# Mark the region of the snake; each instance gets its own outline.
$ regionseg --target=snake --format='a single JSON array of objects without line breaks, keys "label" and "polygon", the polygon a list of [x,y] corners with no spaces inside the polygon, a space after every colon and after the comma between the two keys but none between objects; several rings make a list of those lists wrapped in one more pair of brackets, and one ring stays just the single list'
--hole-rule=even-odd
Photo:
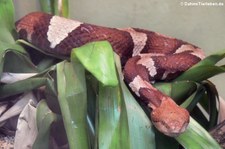
[{"label": "snake", "polygon": [[72,49],[86,44],[91,42],[100,41],[108,41],[111,45],[115,53],[119,55],[123,71],[124,81],[140,102],[144,103],[150,110],[150,119],[157,130],[168,136],[175,137],[182,133],[186,130],[190,120],[190,115],[188,111],[176,104],[172,98],[161,92],[153,86],[154,82],[159,81],[169,81],[174,79],[200,61],[205,58],[203,50],[194,45],[179,39],[144,29],[128,27],[129,28],[113,28],[100,26],[86,23],[62,17],[41,12],[32,12],[18,20],[15,24],[19,39],[23,39],[47,53],[57,56],[69,57]]}]

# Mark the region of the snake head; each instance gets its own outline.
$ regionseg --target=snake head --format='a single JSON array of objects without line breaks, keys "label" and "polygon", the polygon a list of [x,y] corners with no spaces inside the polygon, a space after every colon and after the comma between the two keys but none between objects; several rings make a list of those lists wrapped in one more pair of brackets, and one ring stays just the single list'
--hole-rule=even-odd
[{"label": "snake head", "polygon": [[153,109],[153,110],[151,113],[151,119],[154,125],[158,130],[166,135],[173,137],[175,137],[177,136],[186,130],[187,127],[189,122],[189,112],[185,109],[178,106],[172,99],[168,97],[169,98],[163,99],[160,106]]}]

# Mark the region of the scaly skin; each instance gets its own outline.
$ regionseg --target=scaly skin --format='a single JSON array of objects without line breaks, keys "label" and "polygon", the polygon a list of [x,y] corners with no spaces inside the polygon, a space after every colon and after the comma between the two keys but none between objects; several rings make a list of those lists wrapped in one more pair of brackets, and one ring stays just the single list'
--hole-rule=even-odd
[{"label": "scaly skin", "polygon": [[178,106],[171,98],[154,88],[151,84],[151,82],[161,80],[170,80],[176,77],[204,58],[203,52],[197,47],[186,42],[150,31],[141,29],[133,28],[120,29],[103,27],[71,20],[39,12],[29,14],[16,22],[16,28],[20,38],[29,42],[48,53],[59,56],[69,56],[72,49],[73,48],[81,46],[89,42],[105,40],[110,42],[115,52],[120,56],[123,68],[124,76],[126,82],[136,95],[152,109],[151,115],[151,119],[156,128],[163,133],[169,136],[176,136],[185,131],[186,128],[189,122],[189,113],[184,109]]}]

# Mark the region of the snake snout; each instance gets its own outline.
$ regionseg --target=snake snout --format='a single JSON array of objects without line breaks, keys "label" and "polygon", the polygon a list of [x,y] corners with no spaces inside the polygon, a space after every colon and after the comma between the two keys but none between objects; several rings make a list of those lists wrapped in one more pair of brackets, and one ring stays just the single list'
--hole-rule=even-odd
[{"label": "snake snout", "polygon": [[185,131],[188,125],[189,121],[189,114],[187,110],[182,108],[175,104],[175,103],[172,99],[168,98],[168,99],[162,101],[161,105],[152,111],[151,116],[152,121],[156,128],[161,132],[169,136],[173,137],[177,136]]}]

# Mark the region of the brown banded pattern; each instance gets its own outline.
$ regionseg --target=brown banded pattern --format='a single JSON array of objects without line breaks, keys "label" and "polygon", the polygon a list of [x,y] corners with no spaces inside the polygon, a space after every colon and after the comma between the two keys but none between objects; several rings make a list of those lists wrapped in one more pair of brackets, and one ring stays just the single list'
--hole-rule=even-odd
[{"label": "brown banded pattern", "polygon": [[152,82],[160,80],[170,80],[176,77],[204,58],[204,55],[200,48],[186,42],[154,32],[142,29],[134,28],[118,29],[98,26],[68,19],[39,12],[31,13],[16,22],[16,29],[20,38],[29,42],[48,53],[55,55],[69,56],[72,49],[83,45],[90,42],[106,40],[110,42],[114,50],[120,57],[123,68],[124,78],[127,84],[140,100],[148,105],[152,110],[151,115],[151,119],[156,128],[163,133],[170,136],[177,136],[185,130],[189,122],[189,113],[184,109],[180,107],[169,97],[165,95],[152,86]]}]

